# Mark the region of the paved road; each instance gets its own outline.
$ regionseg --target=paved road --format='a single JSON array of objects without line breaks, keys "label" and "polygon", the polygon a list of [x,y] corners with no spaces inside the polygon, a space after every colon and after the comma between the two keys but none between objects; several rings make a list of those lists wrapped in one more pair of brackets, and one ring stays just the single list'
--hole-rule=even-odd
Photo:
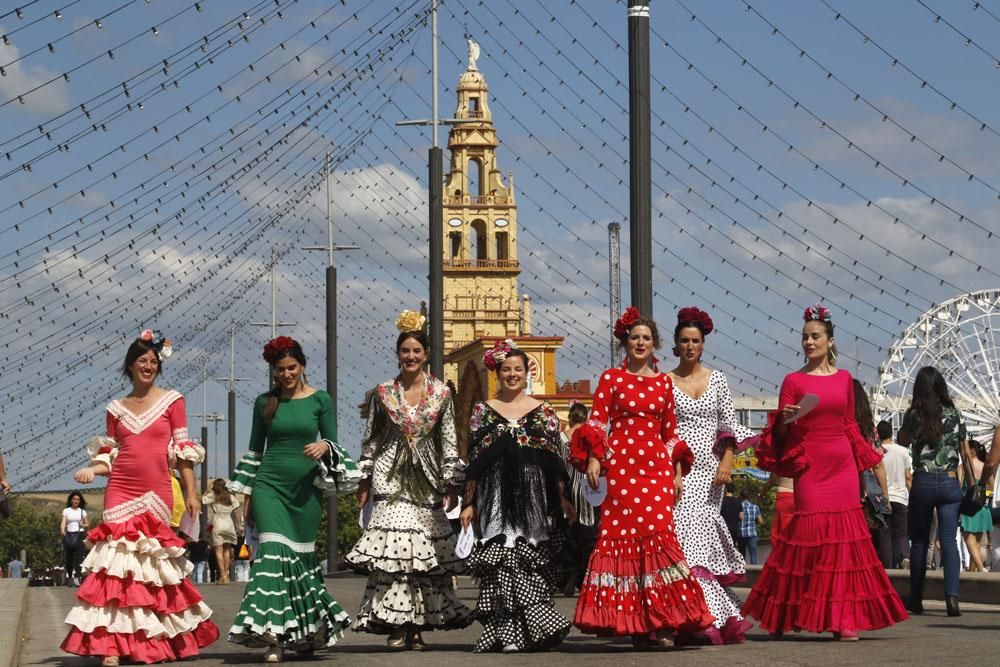
[{"label": "paved road", "polygon": [[[478,624],[464,630],[424,635],[433,650],[395,654],[384,647],[384,637],[349,631],[337,647],[311,660],[299,661],[289,658],[285,662],[300,664],[349,661],[353,665],[395,665],[403,667],[466,665],[470,659],[507,665],[548,665],[554,663],[607,666],[609,661],[626,661],[630,664],[661,664],[666,657],[672,664],[697,665],[757,665],[834,664],[838,665],[933,664],[945,665],[994,664],[1000,649],[1000,606],[966,605],[962,618],[947,618],[940,603],[929,602],[927,614],[890,629],[864,635],[861,642],[851,644],[831,642],[826,636],[793,635],[780,642],[770,642],[761,631],[752,631],[749,642],[737,646],[693,648],[642,654],[633,652],[627,639],[598,639],[573,632],[558,650],[542,654],[472,656],[471,648],[479,633]],[[94,662],[60,653],[58,645],[66,631],[62,621],[74,598],[71,588],[31,588],[29,592],[21,657],[22,666],[81,667]],[[260,651],[243,648],[221,640],[204,651],[198,660],[183,663],[187,665],[228,665],[260,663]],[[240,602],[242,585],[219,586],[207,585],[201,588],[224,634]],[[361,598],[364,581],[358,577],[350,576],[327,581],[331,591],[352,613]],[[459,595],[473,606],[476,591],[469,581],[463,579]],[[568,616],[572,614],[574,598],[557,598],[557,607]]]}]

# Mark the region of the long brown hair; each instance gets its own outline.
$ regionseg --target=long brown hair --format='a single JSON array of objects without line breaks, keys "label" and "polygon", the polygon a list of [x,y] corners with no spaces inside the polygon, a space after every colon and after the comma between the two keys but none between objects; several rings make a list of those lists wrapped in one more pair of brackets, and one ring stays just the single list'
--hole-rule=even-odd
[{"label": "long brown hair", "polygon": [[875,427],[873,415],[868,397],[862,383],[856,379],[853,379],[854,397],[854,409],[855,417],[862,435],[869,443],[874,443],[875,437]]},{"label": "long brown hair", "polygon": [[911,413],[916,426],[914,432],[909,434],[913,443],[913,457],[917,458],[924,444],[936,446],[942,435],[943,429],[943,407],[955,408],[949,394],[946,381],[935,367],[927,366],[919,370],[914,380],[911,404],[907,412]]},{"label": "long brown hair", "polygon": [[219,478],[212,481],[212,492],[215,497],[216,501],[220,502],[227,505],[231,503],[232,499],[231,495],[226,487],[226,480]]}]

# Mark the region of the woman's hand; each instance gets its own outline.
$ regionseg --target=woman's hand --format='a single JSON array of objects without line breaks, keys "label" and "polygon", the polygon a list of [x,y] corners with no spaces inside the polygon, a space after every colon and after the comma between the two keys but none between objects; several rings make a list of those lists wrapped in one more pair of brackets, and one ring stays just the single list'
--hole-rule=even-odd
[{"label": "woman's hand", "polygon": [[684,484],[684,478],[680,475],[674,475],[675,501],[675,505],[680,499],[683,492]]},{"label": "woman's hand", "polygon": [[188,493],[186,499],[186,505],[187,511],[192,517],[196,517],[200,514],[201,508],[201,496],[196,492],[194,493]]},{"label": "woman's hand", "polygon": [[716,486],[724,486],[732,481],[732,468],[734,453],[732,448],[727,448],[719,464],[713,483]]},{"label": "woman's hand", "polygon": [[565,517],[570,525],[574,524],[578,519],[578,514],[573,504],[564,496],[560,496],[560,505]]},{"label": "woman's hand", "polygon": [[244,501],[243,514],[243,520],[244,526],[254,526],[252,511],[251,510],[251,496],[246,496]]},{"label": "woman's hand", "polygon": [[599,485],[598,482],[601,472],[601,468],[599,460],[591,455],[588,459],[586,474],[587,480],[592,489],[597,490]]},{"label": "woman's hand", "polygon": [[800,405],[785,405],[782,409],[783,421],[787,422],[793,420],[797,416],[800,411]]},{"label": "woman's hand", "polygon": [[367,479],[360,481],[356,493],[356,497],[360,507],[364,507],[367,504],[370,491],[371,483],[371,479]]},{"label": "woman's hand", "polygon": [[328,445],[322,441],[317,441],[304,446],[303,451],[304,455],[313,460],[320,460],[328,450]]},{"label": "woman's hand", "polygon": [[458,497],[455,490],[452,489],[442,497],[442,505],[445,512],[449,512],[457,506],[458,502]]},{"label": "woman's hand", "polygon": [[459,517],[460,523],[463,529],[467,529],[471,524],[475,517],[475,511],[474,506],[470,504],[463,509]]},{"label": "woman's hand", "polygon": [[93,482],[97,474],[97,469],[93,466],[87,466],[77,471],[74,475],[74,480],[81,484],[88,484]]},{"label": "woman's hand", "polygon": [[11,486],[8,481],[6,477],[0,479],[0,491],[3,495],[7,495],[11,490]]}]

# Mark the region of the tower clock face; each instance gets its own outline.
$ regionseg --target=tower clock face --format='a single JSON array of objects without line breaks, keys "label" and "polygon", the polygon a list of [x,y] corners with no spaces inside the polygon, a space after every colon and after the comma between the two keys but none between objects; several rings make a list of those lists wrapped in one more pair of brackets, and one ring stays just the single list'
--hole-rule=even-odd
[{"label": "tower clock face", "polygon": [[493,224],[497,227],[504,227],[508,226],[509,222],[507,219],[496,219]]},{"label": "tower clock face", "polygon": [[455,228],[462,226],[463,222],[461,219],[457,218],[453,218],[448,220],[448,225],[452,227],[457,227]]}]

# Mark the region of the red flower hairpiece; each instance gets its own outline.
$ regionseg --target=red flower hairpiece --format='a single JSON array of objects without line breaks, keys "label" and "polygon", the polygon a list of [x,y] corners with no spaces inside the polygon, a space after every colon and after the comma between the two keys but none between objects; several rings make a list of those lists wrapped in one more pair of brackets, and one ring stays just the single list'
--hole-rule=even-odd
[{"label": "red flower hairpiece", "polygon": [[814,321],[831,322],[832,317],[830,311],[824,306],[820,304],[816,304],[807,308],[806,308],[803,316],[804,322]]},{"label": "red flower hairpiece", "polygon": [[265,361],[270,365],[276,363],[286,352],[294,347],[297,343],[291,337],[285,336],[280,336],[273,339],[266,344],[262,355]]},{"label": "red flower hairpiece", "polygon": [[638,320],[642,317],[638,309],[633,306],[629,306],[617,321],[614,326],[614,334],[616,338],[623,339],[628,333],[629,328]]},{"label": "red flower hairpiece", "polygon": [[483,360],[484,364],[489,370],[494,371],[502,364],[511,351],[517,349],[517,344],[512,339],[508,338],[496,342],[491,350],[484,353]]},{"label": "red flower hairpiece", "polygon": [[687,307],[679,310],[677,315],[678,323],[684,323],[689,322],[697,324],[703,335],[708,336],[714,329],[714,324],[711,318],[706,312],[701,310],[696,307]]}]

